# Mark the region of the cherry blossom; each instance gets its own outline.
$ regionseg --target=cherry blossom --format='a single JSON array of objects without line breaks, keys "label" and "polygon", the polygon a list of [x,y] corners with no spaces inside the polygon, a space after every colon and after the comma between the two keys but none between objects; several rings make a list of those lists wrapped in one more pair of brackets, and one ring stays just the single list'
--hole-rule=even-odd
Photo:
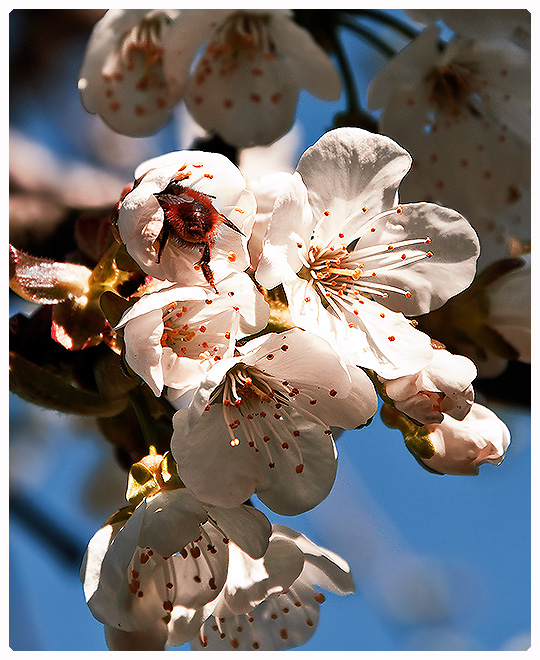
[{"label": "cherry blossom", "polygon": [[225,587],[216,600],[207,607],[212,609],[212,614],[201,626],[198,637],[191,642],[192,650],[219,651],[228,650],[251,651],[271,651],[284,650],[302,645],[314,634],[318,623],[320,606],[325,600],[325,596],[315,589],[315,585],[342,595],[355,592],[349,567],[343,559],[331,551],[317,545],[301,534],[281,525],[274,525],[268,549],[262,559],[254,560],[241,551],[236,551],[236,565],[231,566]]},{"label": "cherry blossom", "polygon": [[[510,43],[484,43],[456,37],[440,47],[438,27],[433,24],[394,57],[372,81],[369,91],[370,107],[381,108],[380,130],[402,144],[414,157],[413,169],[402,185],[401,194],[404,199],[425,199],[457,209],[476,228],[482,242],[489,240],[498,244],[503,257],[508,256],[510,239],[516,231],[526,234],[530,221],[530,158],[526,157],[530,149],[530,56],[526,51]],[[512,216],[512,225],[508,227],[505,218]]]},{"label": "cherry blossom", "polygon": [[328,495],[335,478],[337,456],[330,426],[351,429],[366,423],[376,413],[377,403],[374,387],[364,372],[356,368],[347,368],[328,344],[316,335],[296,329],[285,332],[268,334],[252,340],[238,349],[239,355],[219,361],[208,372],[188,408],[179,410],[173,417],[172,454],[177,462],[180,478],[200,500],[226,507],[240,504],[256,493],[261,501],[274,511],[284,515],[294,515],[313,508]]},{"label": "cherry blossom", "polygon": [[[215,284],[232,272],[244,271],[249,265],[247,245],[256,210],[254,195],[245,188],[245,181],[237,168],[225,157],[220,154],[197,151],[180,151],[169,153],[142,163],[135,171],[135,185],[122,201],[119,211],[117,223],[119,234],[128,252],[148,275],[184,285],[196,285]],[[178,235],[178,222],[182,224],[182,235]]]},{"label": "cherry blossom", "polygon": [[396,408],[421,424],[439,423],[443,421],[444,415],[448,415],[458,420],[463,420],[470,410],[474,400],[474,391],[471,383],[476,378],[477,370],[473,362],[464,356],[454,355],[443,349],[434,350],[432,362],[420,372],[411,376],[404,376],[397,379],[384,381],[385,394],[389,397]]},{"label": "cherry blossom", "polygon": [[262,244],[271,215],[273,206],[278,195],[290,184],[292,176],[298,157],[299,140],[298,131],[293,128],[289,133],[270,145],[253,147],[240,150],[239,159],[239,168],[247,182],[247,188],[254,193],[257,204],[257,212],[248,245],[252,267],[256,270],[262,250]]},{"label": "cherry blossom", "polygon": [[502,336],[505,341],[512,346],[516,353],[516,360],[531,363],[531,254],[523,255],[521,265],[507,273],[487,288],[489,300],[489,325]]},{"label": "cherry blossom", "polygon": [[[430,424],[419,429],[416,438],[406,438],[407,445],[420,461],[430,469],[442,474],[463,475],[478,475],[481,464],[488,463],[498,465],[502,462],[510,442],[510,433],[505,424],[490,409],[474,402],[469,412],[463,420],[457,420],[445,414],[441,424]],[[416,441],[420,437],[422,441],[422,449],[418,453]]]},{"label": "cherry blossom", "polygon": [[[458,333],[459,339],[455,342],[458,348],[472,357],[477,365],[480,377],[485,378],[493,378],[504,372],[510,359],[531,364],[531,254],[526,254],[519,258],[498,263],[493,266],[502,272],[487,281],[481,291],[484,309],[481,324],[472,336],[468,336],[466,331]],[[464,311],[468,301],[464,301],[462,306]]]},{"label": "cherry blossom", "polygon": [[187,610],[197,611],[217,597],[227,578],[229,543],[233,542],[251,557],[255,559],[263,556],[267,548],[271,529],[270,524],[262,513],[249,506],[226,509],[201,504],[186,489],[161,490],[144,500],[133,510],[122,510],[94,535],[88,546],[81,569],[81,576],[88,605],[93,615],[108,628],[107,637],[117,650],[139,647],[142,642],[154,649],[169,636],[162,626],[178,614],[177,607],[184,617]]},{"label": "cherry blossom", "polygon": [[[183,96],[189,110],[197,122],[209,131],[215,131],[229,144],[240,147],[270,143],[286,133],[293,124],[299,92],[303,87],[317,97],[328,100],[338,100],[341,90],[340,78],[330,58],[305,29],[295,23],[290,9],[212,9],[185,9],[172,26],[166,38],[163,64],[167,81],[177,96]],[[196,55],[203,46],[204,52],[197,60]]]},{"label": "cherry blossom", "polygon": [[172,93],[165,79],[163,71],[163,38],[171,23],[179,14],[179,10],[171,9],[148,10],[142,9],[132,10],[112,9],[96,24],[89,40],[79,79],[79,89],[83,105],[88,112],[98,115],[116,132],[133,136],[141,136],[153,133],[168,121],[173,106],[180,99]]},{"label": "cherry blossom", "polygon": [[116,329],[124,328],[123,332],[126,362],[149,385],[156,396],[160,396],[165,387],[169,399],[175,399],[198,385],[208,370],[215,362],[232,353],[237,339],[256,333],[266,327],[269,316],[269,307],[246,273],[234,273],[219,282],[220,290],[219,296],[209,287],[169,287],[143,296],[125,312]]},{"label": "cherry blossom", "polygon": [[469,285],[474,277],[479,246],[475,232],[458,212],[429,203],[399,204],[397,200],[398,185],[412,164],[409,154],[389,138],[358,129],[343,129],[328,132],[301,157],[291,185],[276,200],[256,275],[257,280],[268,290],[282,283],[286,293],[293,321],[299,326],[321,335],[353,363],[373,370],[386,379],[417,373],[431,361],[433,354],[429,337],[415,329],[405,315],[423,314],[438,307]]},{"label": "cherry blossom", "polygon": [[461,35],[472,39],[498,43],[506,39],[530,51],[531,29],[531,13],[525,9],[483,9],[426,9],[406,10],[407,14],[414,20],[425,25],[441,19],[455,32]]}]

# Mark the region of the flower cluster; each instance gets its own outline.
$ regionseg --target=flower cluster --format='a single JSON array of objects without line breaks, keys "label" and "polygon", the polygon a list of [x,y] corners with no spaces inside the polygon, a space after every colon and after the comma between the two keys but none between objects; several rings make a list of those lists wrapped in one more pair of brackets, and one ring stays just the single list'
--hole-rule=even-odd
[{"label": "flower cluster", "polygon": [[397,189],[412,163],[409,154],[389,138],[357,128],[331,130],[303,154],[296,169],[276,191],[272,212],[264,215],[266,230],[259,254],[249,253],[248,244],[257,215],[257,201],[237,167],[221,155],[199,151],[176,151],[143,163],[136,170],[134,184],[120,201],[116,221],[118,238],[146,276],[146,283],[116,324],[126,364],[154,393],[174,406],[168,463],[174,463],[173,480],[163,478],[163,457],[150,456],[140,465],[146,473],[134,505],[119,513],[91,541],[82,575],[89,608],[105,624],[110,648],[160,647],[192,642],[193,648],[280,649],[302,643],[317,621],[318,602],[313,585],[319,583],[346,594],[354,589],[344,561],[287,530],[273,528],[250,501],[255,496],[277,515],[296,515],[315,508],[331,491],[338,467],[334,431],[367,426],[378,409],[378,393],[384,401],[383,420],[403,431],[407,447],[431,471],[452,474],[475,474],[481,462],[500,462],[509,443],[508,430],[493,413],[474,403],[475,366],[468,358],[452,354],[418,328],[414,317],[439,307],[468,286],[474,278],[479,247],[475,231],[459,213],[430,202],[400,204]]},{"label": "flower cluster", "polygon": [[117,132],[132,136],[149,135],[166,123],[175,105],[184,100],[193,118],[208,131],[214,131],[229,144],[240,147],[270,143],[288,131],[294,122],[299,93],[302,87],[321,99],[337,100],[341,92],[340,77],[329,57],[308,32],[293,21],[292,11],[287,9],[213,10],[188,9],[184,10],[109,10],[94,29],[80,74],[79,87],[84,106],[90,112],[98,114]]},{"label": "flower cluster", "polygon": [[[74,264],[34,257],[10,245],[10,285],[17,294],[48,309],[15,328],[11,388],[30,400],[61,411],[94,415],[129,470],[125,504],[90,540],[80,573],[87,604],[104,629],[110,650],[160,650],[189,643],[193,650],[283,650],[303,644],[316,630],[323,589],[342,595],[355,591],[350,569],[344,559],[293,530],[273,523],[256,507],[260,502],[272,515],[295,516],[314,509],[330,494],[337,476],[339,434],[368,426],[378,411],[385,426],[402,431],[405,447],[425,470],[436,474],[477,475],[482,463],[501,464],[511,439],[506,425],[476,398],[477,378],[496,376],[512,361],[530,362],[530,34],[525,10],[408,10],[418,29],[375,10],[203,9],[112,9],[94,26],[82,65],[78,87],[84,108],[124,136],[149,136],[166,125],[181,102],[207,135],[188,150],[178,150],[143,161],[98,228],[87,218],[76,221]],[[328,101],[340,99],[343,79],[348,107],[294,165],[251,175],[242,163],[253,145],[265,149],[293,127],[301,90]],[[390,58],[366,89],[369,106],[379,117],[362,110],[340,35],[342,27],[366,39]],[[355,21],[367,18],[398,31],[410,41],[398,52]]]}]

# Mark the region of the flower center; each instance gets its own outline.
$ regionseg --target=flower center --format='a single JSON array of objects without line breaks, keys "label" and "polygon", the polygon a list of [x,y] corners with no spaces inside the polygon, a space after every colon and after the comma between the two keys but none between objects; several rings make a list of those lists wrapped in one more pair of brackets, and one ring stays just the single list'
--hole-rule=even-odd
[{"label": "flower center", "polygon": [[112,71],[109,75],[121,76],[123,70],[132,71],[138,69],[140,72],[137,84],[137,89],[143,91],[150,87],[162,87],[164,83],[161,67],[163,54],[161,35],[163,25],[170,20],[165,14],[157,14],[144,20],[123,34],[119,40],[116,51],[113,56]]},{"label": "flower center", "polygon": [[231,15],[218,30],[216,37],[209,48],[209,52],[217,57],[224,55],[232,60],[236,59],[242,55],[246,55],[251,58],[257,55],[272,56],[275,52],[275,46],[269,30],[269,16],[265,14],[258,14],[241,11]]},{"label": "flower center", "polygon": [[[267,464],[269,468],[275,468],[277,452],[293,450],[297,457],[296,473],[301,474],[304,468],[302,452],[297,440],[301,434],[290,403],[301,391],[286,381],[281,381],[253,366],[249,366],[239,363],[228,372],[223,383],[213,392],[206,410],[213,404],[221,404],[225,423],[230,436],[230,445],[235,448],[244,442],[258,454],[261,450],[268,460]],[[311,413],[310,417],[320,424],[323,423]],[[270,352],[265,358],[271,360],[275,356]],[[306,416],[306,410],[301,413]]]},{"label": "flower center", "polygon": [[[400,206],[379,214],[367,222],[357,240],[347,246],[344,242],[345,234],[341,233],[324,244],[314,239],[307,252],[307,259],[301,242],[297,243],[300,258],[304,263],[297,276],[312,282],[314,288],[325,307],[331,307],[338,316],[344,320],[341,309],[359,316],[359,305],[363,304],[363,298],[373,299],[377,296],[386,299],[391,291],[409,298],[413,295],[406,289],[384,283],[380,277],[393,270],[433,256],[432,251],[425,251],[419,246],[432,243],[429,237],[397,241],[392,244],[378,244],[362,247],[362,237],[375,232],[379,221],[386,216],[400,216],[404,211]],[[343,224],[345,225],[359,213],[354,212]],[[351,327],[353,319],[348,319],[347,323]],[[363,207],[362,212],[368,211]]]},{"label": "flower center", "polygon": [[475,64],[469,63],[452,62],[433,69],[426,75],[426,82],[429,88],[429,100],[436,105],[438,109],[452,116],[456,116],[460,114],[474,90]]},{"label": "flower center", "polygon": [[[215,362],[219,361],[229,347],[233,333],[223,330],[226,324],[220,323],[220,315],[201,320],[202,316],[201,311],[212,304],[213,300],[209,299],[195,303],[185,302],[170,303],[162,312],[164,329],[161,339],[161,345],[174,351],[178,356]],[[232,330],[238,326],[238,311],[227,326]],[[195,322],[193,317],[197,317],[200,322]]]}]

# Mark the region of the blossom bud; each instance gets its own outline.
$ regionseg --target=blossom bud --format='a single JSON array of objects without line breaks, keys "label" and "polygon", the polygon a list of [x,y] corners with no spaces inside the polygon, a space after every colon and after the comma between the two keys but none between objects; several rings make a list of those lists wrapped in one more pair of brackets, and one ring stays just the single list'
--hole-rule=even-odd
[{"label": "blossom bud", "polygon": [[461,422],[445,414],[442,423],[423,426],[414,431],[410,428],[403,432],[407,446],[413,455],[430,470],[443,474],[466,475],[478,475],[481,463],[501,464],[510,442],[510,433],[505,424],[489,409],[474,402],[468,414]]}]

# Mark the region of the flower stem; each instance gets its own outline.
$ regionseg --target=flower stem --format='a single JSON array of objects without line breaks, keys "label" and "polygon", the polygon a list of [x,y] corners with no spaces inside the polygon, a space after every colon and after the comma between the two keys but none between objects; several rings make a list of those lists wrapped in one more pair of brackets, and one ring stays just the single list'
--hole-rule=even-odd
[{"label": "flower stem", "polygon": [[358,113],[360,110],[360,105],[358,99],[358,94],[356,85],[352,71],[349,62],[342,44],[337,34],[337,30],[332,30],[331,38],[334,51],[342,74],[347,96],[348,110],[351,113]]},{"label": "flower stem", "polygon": [[129,396],[132,408],[135,412],[141,428],[148,451],[151,447],[156,447],[160,445],[159,440],[152,417],[143,393],[140,387],[137,387],[130,391]]},{"label": "flower stem", "polygon": [[418,35],[419,31],[400,19],[393,15],[380,10],[372,9],[363,9],[361,10],[344,10],[345,13],[373,20],[396,30],[408,38],[413,39]]},{"label": "flower stem", "polygon": [[342,26],[356,33],[356,34],[378,50],[386,57],[391,58],[395,56],[396,51],[383,40],[381,39],[370,30],[344,16],[341,20]]}]

